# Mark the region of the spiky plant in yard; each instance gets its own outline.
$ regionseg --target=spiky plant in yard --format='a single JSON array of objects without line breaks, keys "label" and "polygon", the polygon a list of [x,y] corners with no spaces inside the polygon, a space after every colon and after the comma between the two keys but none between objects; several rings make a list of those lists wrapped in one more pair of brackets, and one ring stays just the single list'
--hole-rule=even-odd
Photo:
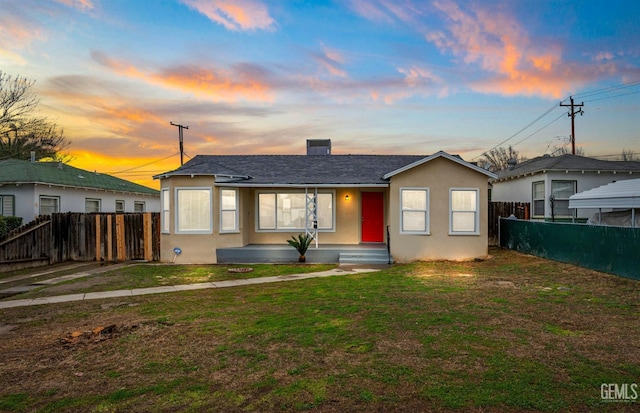
[{"label": "spiky plant in yard", "polygon": [[305,262],[306,260],[305,254],[309,246],[313,239],[313,237],[308,234],[300,234],[297,237],[292,235],[291,239],[287,240],[288,244],[295,248],[299,254],[298,262]]}]

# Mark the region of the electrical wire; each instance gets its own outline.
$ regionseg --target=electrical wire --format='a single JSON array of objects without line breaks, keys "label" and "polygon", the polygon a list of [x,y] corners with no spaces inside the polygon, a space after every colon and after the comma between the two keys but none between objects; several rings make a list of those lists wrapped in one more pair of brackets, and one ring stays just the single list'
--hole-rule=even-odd
[{"label": "electrical wire", "polygon": [[116,172],[109,172],[105,174],[113,175],[117,175],[132,171],[155,163],[163,161],[179,154],[180,153],[175,153],[173,154],[168,156],[145,164],[134,167],[120,171]]}]

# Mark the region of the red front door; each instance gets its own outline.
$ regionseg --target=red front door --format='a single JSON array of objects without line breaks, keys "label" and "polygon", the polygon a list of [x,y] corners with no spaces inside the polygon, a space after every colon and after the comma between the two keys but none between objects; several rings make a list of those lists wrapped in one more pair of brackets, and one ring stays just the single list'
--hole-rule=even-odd
[{"label": "red front door", "polygon": [[383,242],[384,231],[383,196],[383,192],[362,192],[361,197],[361,224],[362,242]]}]

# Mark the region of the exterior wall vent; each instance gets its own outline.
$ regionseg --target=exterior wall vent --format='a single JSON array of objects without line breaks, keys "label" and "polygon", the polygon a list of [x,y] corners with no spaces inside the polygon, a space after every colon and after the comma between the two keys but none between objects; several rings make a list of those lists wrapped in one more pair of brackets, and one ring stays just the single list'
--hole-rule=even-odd
[{"label": "exterior wall vent", "polygon": [[307,139],[307,155],[331,155],[331,139]]}]

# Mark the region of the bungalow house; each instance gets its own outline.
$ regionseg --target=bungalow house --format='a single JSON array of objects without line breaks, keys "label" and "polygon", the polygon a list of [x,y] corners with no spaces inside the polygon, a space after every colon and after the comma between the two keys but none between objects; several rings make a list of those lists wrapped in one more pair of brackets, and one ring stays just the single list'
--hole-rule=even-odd
[{"label": "bungalow house", "polygon": [[39,215],[61,212],[160,212],[160,193],[156,190],[108,175],[83,170],[58,162],[40,162],[10,159],[0,161],[0,215],[22,217],[24,223],[29,222]]},{"label": "bungalow house", "polygon": [[547,155],[535,158],[512,166],[508,169],[497,172],[497,178],[491,180],[492,187],[491,194],[491,201],[514,202],[527,202],[531,204],[531,219],[550,220],[564,220],[577,219],[583,221],[592,216],[595,210],[581,209],[569,209],[569,198],[574,194],[617,181],[636,178],[640,177],[640,162],[628,161],[608,161],[568,154],[556,157]]},{"label": "bungalow house", "polygon": [[[307,232],[315,238],[306,257],[308,261],[343,262],[339,255],[349,248],[388,250],[396,262],[433,259],[460,260],[486,256],[488,249],[487,224],[488,179],[496,175],[456,156],[441,152],[428,156],[402,155],[331,155],[329,146],[320,150],[311,139],[306,155],[198,155],[178,169],[155,176],[161,183],[161,260],[188,263],[247,262],[272,262],[293,260],[297,253],[285,243],[293,235]],[[326,254],[320,259],[320,251],[334,251],[336,255]],[[256,250],[268,251],[260,258]]]}]

